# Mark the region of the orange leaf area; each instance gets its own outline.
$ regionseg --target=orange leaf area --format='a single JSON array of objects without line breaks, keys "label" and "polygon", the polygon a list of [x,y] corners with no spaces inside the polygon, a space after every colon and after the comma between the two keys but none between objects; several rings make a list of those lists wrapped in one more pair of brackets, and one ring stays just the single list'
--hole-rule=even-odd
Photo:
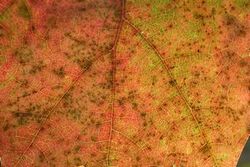
[{"label": "orange leaf area", "polygon": [[249,112],[250,28],[249,1],[245,0],[199,0],[195,1],[189,0],[85,0],[19,0],[7,1],[0,1],[0,166],[9,167],[71,167],[101,167],[105,166],[128,167],[201,167],[235,167],[249,134],[250,128]]}]

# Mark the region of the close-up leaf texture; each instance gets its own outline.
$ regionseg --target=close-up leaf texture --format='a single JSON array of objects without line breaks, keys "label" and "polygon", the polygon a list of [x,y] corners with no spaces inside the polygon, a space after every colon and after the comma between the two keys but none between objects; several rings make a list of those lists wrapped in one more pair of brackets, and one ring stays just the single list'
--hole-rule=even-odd
[{"label": "close-up leaf texture", "polygon": [[250,134],[250,0],[245,0],[0,0],[0,166],[5,167],[235,167]]}]

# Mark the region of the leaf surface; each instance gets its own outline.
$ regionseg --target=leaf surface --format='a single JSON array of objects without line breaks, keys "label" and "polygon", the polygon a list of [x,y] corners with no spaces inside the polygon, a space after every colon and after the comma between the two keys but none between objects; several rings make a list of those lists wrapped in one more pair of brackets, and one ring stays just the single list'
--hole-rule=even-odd
[{"label": "leaf surface", "polygon": [[193,0],[178,1],[170,0],[67,0],[14,0],[5,0],[0,2],[0,152],[2,166],[12,167],[47,166],[88,166],[92,167],[103,166],[188,166],[192,167],[201,166],[236,166],[240,154],[249,135],[249,73],[250,29],[249,1]]}]

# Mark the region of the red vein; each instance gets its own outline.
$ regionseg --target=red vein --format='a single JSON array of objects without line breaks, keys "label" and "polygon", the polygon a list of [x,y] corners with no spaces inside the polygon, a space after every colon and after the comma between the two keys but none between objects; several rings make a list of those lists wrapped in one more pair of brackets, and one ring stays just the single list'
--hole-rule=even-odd
[{"label": "red vein", "polygon": [[110,166],[110,158],[111,150],[112,136],[113,138],[112,133],[114,125],[114,112],[115,104],[116,86],[116,82],[115,84],[116,76],[116,59],[117,49],[118,43],[122,29],[123,24],[125,15],[125,6],[126,0],[122,0],[121,4],[122,6],[120,20],[118,26],[118,27],[115,38],[114,44],[112,50],[113,48],[112,61],[112,107],[111,112],[112,110],[110,121],[109,139],[107,140],[109,141],[108,145],[107,162],[107,166]]},{"label": "red vein", "polygon": [[[171,80],[175,80],[171,72],[170,72],[171,70],[166,63],[163,57],[155,45],[144,35],[140,29],[135,26],[132,22],[125,17],[123,17],[124,22],[128,24],[131,28],[135,30],[145,42],[155,53],[157,55]],[[189,110],[201,134],[206,144],[209,144],[209,142],[206,136],[201,129],[200,123],[199,122],[193,111],[193,110],[187,99],[182,92],[180,87],[176,84],[173,85],[177,91],[177,92],[182,99]],[[209,152],[211,155],[215,164],[215,166],[218,166],[213,155],[209,149]]]}]

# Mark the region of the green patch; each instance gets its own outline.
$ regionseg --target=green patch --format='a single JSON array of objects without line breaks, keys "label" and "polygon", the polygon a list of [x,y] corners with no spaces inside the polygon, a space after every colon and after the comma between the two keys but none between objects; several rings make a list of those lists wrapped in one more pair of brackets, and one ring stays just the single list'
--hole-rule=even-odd
[{"label": "green patch", "polygon": [[134,0],[130,1],[133,2],[133,3],[138,5],[147,4],[162,5],[167,4],[173,1],[171,0]]},{"label": "green patch", "polygon": [[216,159],[220,161],[224,161],[228,159],[229,157],[228,153],[219,153],[221,154],[217,155]]},{"label": "green patch", "polygon": [[155,123],[155,125],[157,129],[158,130],[163,133],[167,132],[169,129],[169,125],[164,123],[166,121],[167,122],[168,121],[167,118],[163,118],[160,120],[156,118],[160,116],[158,115],[156,115],[154,119]]},{"label": "green patch", "polygon": [[0,55],[0,68],[6,61],[6,60],[5,56]]},{"label": "green patch", "polygon": [[148,67],[151,69],[153,69],[158,65],[160,61],[157,60],[160,60],[156,57],[151,59],[153,60],[150,62]]},{"label": "green patch", "polygon": [[250,0],[235,0],[234,2],[236,6],[238,6],[240,8],[245,9],[249,9],[250,5]]},{"label": "green patch", "polygon": [[165,5],[169,4],[171,1],[172,0],[158,0],[157,3],[156,3],[153,5],[152,6],[151,11],[153,15],[154,16],[158,16],[163,14],[164,12],[164,16],[166,14],[171,16],[173,13],[173,11],[172,10],[168,10],[164,9]]},{"label": "green patch", "polygon": [[168,147],[166,140],[164,138],[160,140],[159,145],[160,149],[163,151],[167,151]]},{"label": "green patch", "polygon": [[[209,20],[207,23],[208,26],[212,29],[213,33],[218,33],[219,29],[218,28],[218,23],[212,20]],[[213,38],[217,39],[219,37],[216,36]]]},{"label": "green patch", "polygon": [[[148,64],[149,63],[147,67],[148,68],[147,70],[151,71],[157,67],[157,66],[161,67],[162,65],[160,58],[159,59],[158,55],[156,55],[153,51],[153,53],[151,52],[152,53],[147,55],[148,57],[147,56],[148,60]],[[147,53],[150,53],[150,48],[151,49],[150,47],[146,45],[146,47],[148,51]]]},{"label": "green patch", "polygon": [[3,81],[0,82],[0,89],[4,88],[5,87],[9,84],[10,84],[11,81],[15,80],[15,76],[14,76],[11,74],[7,74],[7,78],[6,76],[7,79]]},{"label": "green patch", "polygon": [[22,1],[18,8],[18,14],[25,19],[29,19],[27,20],[31,19],[31,14],[25,2],[23,1]]},{"label": "green patch", "polygon": [[175,8],[168,8],[167,5],[173,1],[171,0],[159,0],[155,1],[150,1],[144,2],[146,1],[141,1],[141,4],[139,3],[140,1],[135,1],[136,4],[140,5],[145,4],[152,4],[148,10],[149,10],[150,18],[147,19],[147,23],[145,25],[145,23],[142,19],[138,18],[135,18],[133,21],[134,24],[141,29],[146,32],[148,32],[148,37],[153,37],[154,40],[162,40],[162,35],[166,32],[166,28],[165,27],[166,23],[171,24],[169,23],[174,24],[176,21],[178,14]]},{"label": "green patch", "polygon": [[156,69],[158,66],[159,68],[163,66],[163,64],[162,64],[160,59],[158,55],[155,54],[152,50],[150,46],[148,46],[145,42],[143,46],[145,50],[145,54],[146,53],[144,58],[143,59],[144,63],[140,62],[142,61],[142,57],[136,56],[132,59],[131,64],[133,66],[139,64],[141,64],[142,69],[143,67],[144,74],[147,74],[152,72],[152,70]]},{"label": "green patch", "polygon": [[193,41],[194,41],[198,40],[202,38],[201,23],[197,21],[191,21],[188,26],[186,33],[185,31],[185,36],[188,40]]},{"label": "green patch", "polygon": [[212,6],[216,7],[220,7],[222,4],[223,0],[207,0],[207,3]]},{"label": "green patch", "polygon": [[200,131],[198,127],[196,125],[196,127],[192,129],[193,136],[194,135],[195,135],[199,134],[199,130]]},{"label": "green patch", "polygon": [[189,115],[189,111],[188,108],[184,108],[181,112],[181,117],[184,118],[188,116]]},{"label": "green patch", "polygon": [[178,61],[175,65],[175,67],[172,71],[172,75],[173,73],[174,78],[178,79],[180,78],[184,78],[190,76],[190,70],[189,72],[190,62],[186,60],[180,60],[182,61]]},{"label": "green patch", "polygon": [[9,8],[5,10],[0,13],[0,21],[8,20],[10,16],[10,9]]}]

